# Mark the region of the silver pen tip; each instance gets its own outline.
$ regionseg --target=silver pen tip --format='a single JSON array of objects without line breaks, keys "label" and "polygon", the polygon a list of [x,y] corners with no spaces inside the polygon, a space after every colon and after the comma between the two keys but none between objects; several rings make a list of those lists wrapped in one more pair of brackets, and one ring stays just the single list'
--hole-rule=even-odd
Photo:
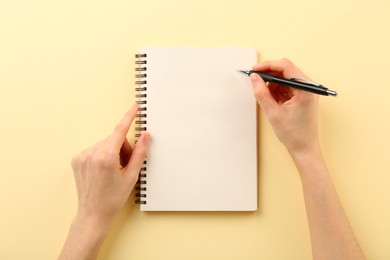
[{"label": "silver pen tip", "polygon": [[327,94],[331,96],[335,96],[335,98],[338,94],[338,92],[331,90],[327,89],[329,90],[326,90]]},{"label": "silver pen tip", "polygon": [[249,71],[245,70],[236,70],[236,71],[245,75],[249,75]]}]

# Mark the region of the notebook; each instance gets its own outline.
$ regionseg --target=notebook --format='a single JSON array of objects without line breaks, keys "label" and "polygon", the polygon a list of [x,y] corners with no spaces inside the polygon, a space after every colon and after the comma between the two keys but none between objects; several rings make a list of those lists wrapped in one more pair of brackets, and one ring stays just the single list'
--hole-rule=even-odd
[{"label": "notebook", "polygon": [[141,48],[136,56],[136,98],[140,108],[136,122],[136,136],[139,137],[143,130],[150,132],[152,137],[147,158],[140,172],[137,200],[141,211],[253,211],[257,209],[257,115],[256,103],[249,78],[238,73],[236,69],[247,69],[257,62],[257,54],[255,49],[234,47],[217,48],[155,47]]}]

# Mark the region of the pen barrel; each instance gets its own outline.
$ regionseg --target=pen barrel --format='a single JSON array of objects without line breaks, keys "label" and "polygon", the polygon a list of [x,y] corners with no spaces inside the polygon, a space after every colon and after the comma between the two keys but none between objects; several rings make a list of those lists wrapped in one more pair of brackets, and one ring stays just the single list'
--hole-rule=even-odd
[{"label": "pen barrel", "polygon": [[272,82],[275,77],[271,75],[264,73],[260,72],[250,71],[250,73],[254,72],[255,73],[262,77],[262,79],[266,82]]},{"label": "pen barrel", "polygon": [[289,80],[277,77],[274,77],[272,81],[268,81],[271,82],[272,82],[276,84],[284,85],[299,89],[316,94],[327,96],[329,95],[328,89],[324,87],[314,85],[296,81]]},{"label": "pen barrel", "polygon": [[316,94],[327,96],[337,96],[337,92],[335,91],[330,90],[326,88],[321,85],[316,85],[298,81],[296,81],[292,79],[286,79],[261,72],[257,71],[252,71],[252,70],[247,74],[255,73],[262,77],[262,79],[266,82],[287,86],[298,89]]}]

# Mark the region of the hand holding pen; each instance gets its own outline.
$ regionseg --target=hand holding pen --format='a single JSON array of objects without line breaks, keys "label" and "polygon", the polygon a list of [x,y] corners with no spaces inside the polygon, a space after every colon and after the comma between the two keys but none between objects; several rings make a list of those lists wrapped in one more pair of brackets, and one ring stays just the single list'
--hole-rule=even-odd
[{"label": "hand holding pen", "polygon": [[309,92],[321,95],[328,96],[337,96],[337,92],[329,89],[325,87],[320,84],[313,82],[303,78],[289,78],[289,79],[281,77],[276,76],[259,71],[253,70],[237,70],[237,71],[246,75],[249,76],[253,73],[255,73],[262,77],[264,81],[291,87],[303,90]]},{"label": "hand holding pen", "polygon": [[[251,73],[250,78],[252,82],[254,95],[256,99],[266,115],[280,141],[284,144],[290,153],[294,153],[303,150],[309,150],[315,147],[319,147],[318,141],[317,124],[318,96],[302,90],[270,82],[266,84],[262,77],[255,73]],[[252,70],[274,75],[280,78],[298,78],[310,80],[300,69],[287,59],[273,61],[267,61],[253,66]]]},{"label": "hand holding pen", "polygon": [[[333,186],[332,181],[322,154],[318,134],[318,105],[319,95],[315,95],[303,90],[275,83],[272,79],[266,84],[262,77],[255,73],[251,73],[250,77],[253,87],[253,93],[280,141],[284,144],[291,156],[297,168],[301,180],[312,246],[312,253],[314,258],[329,259],[365,259],[364,255],[355,236]],[[284,79],[298,78],[309,80],[307,76],[288,59],[269,61],[253,66],[253,71],[263,72]]]}]

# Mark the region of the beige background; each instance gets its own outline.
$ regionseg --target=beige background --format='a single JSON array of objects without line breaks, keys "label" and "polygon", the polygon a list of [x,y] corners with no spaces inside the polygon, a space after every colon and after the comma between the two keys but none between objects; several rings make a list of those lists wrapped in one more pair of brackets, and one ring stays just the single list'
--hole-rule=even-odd
[{"label": "beige background", "polygon": [[[314,1],[310,0],[254,1],[208,1],[204,0],[190,1],[57,1],[41,0],[9,1],[3,0],[0,5],[0,157],[2,170],[0,197],[1,212],[0,259],[53,259],[58,255],[77,207],[75,188],[70,163],[71,156],[110,134],[115,124],[134,100],[133,85],[133,55],[139,47],[146,45],[205,46],[246,46],[258,48],[261,60],[289,57],[316,81],[340,92],[339,98],[322,97],[319,110],[321,142],[336,188],[358,238],[369,259],[390,259],[390,189],[389,138],[390,86],[388,72],[390,68],[390,2],[386,0],[360,1]],[[310,242],[299,178],[289,156],[275,137],[262,113],[260,119],[259,190],[260,210],[253,213],[142,213],[130,202],[118,217],[99,256],[103,259],[311,259]]]}]

